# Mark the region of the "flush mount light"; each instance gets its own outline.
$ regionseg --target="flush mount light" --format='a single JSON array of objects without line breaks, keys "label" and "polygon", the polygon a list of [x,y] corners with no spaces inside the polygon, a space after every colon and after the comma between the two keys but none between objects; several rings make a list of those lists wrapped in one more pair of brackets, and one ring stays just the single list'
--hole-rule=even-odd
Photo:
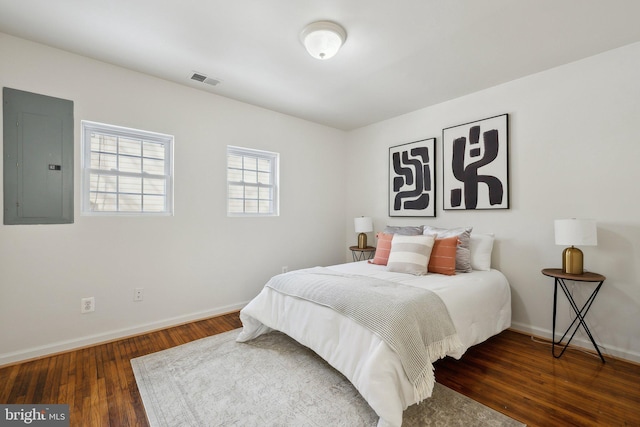
[{"label": "flush mount light", "polygon": [[325,60],[334,56],[338,51],[346,39],[346,31],[339,25],[333,22],[327,21],[317,21],[306,26],[300,34],[300,38],[308,53],[313,57],[321,60]]}]

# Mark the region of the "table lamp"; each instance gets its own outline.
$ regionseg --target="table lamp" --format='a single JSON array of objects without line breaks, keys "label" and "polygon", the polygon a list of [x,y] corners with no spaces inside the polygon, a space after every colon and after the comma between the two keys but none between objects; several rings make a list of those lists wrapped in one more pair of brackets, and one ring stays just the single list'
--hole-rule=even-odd
[{"label": "table lamp", "polygon": [[562,254],[562,272],[570,274],[583,274],[583,252],[579,249],[575,247],[576,245],[587,246],[592,246],[597,245],[597,236],[596,221],[589,219],[574,219],[565,219],[555,220],[554,224],[555,234],[555,243],[558,245],[572,245],[569,247],[565,248]]},{"label": "table lamp", "polygon": [[358,249],[365,249],[367,246],[367,237],[366,233],[373,231],[373,225],[371,217],[359,217],[354,219],[355,232],[359,233],[358,238]]}]

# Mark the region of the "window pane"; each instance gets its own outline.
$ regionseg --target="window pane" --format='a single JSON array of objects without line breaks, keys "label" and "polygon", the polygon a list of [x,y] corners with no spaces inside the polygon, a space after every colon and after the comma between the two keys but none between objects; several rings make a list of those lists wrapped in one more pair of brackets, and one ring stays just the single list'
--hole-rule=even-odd
[{"label": "window pane", "polygon": [[161,175],[165,175],[165,164],[164,160],[149,159],[145,157],[143,160],[143,171],[150,174]]},{"label": "window pane", "polygon": [[257,183],[257,172],[253,171],[246,171],[245,169],[244,176],[244,182],[249,183]]},{"label": "window pane", "polygon": [[244,168],[247,170],[257,170],[257,158],[253,157],[246,157],[245,155],[244,160]]},{"label": "window pane", "polygon": [[240,185],[229,185],[228,193],[228,197],[230,198],[237,199],[242,199],[244,196],[244,186]]},{"label": "window pane", "polygon": [[256,187],[249,186],[245,187],[245,193],[244,197],[247,199],[258,199],[258,188]]},{"label": "window pane", "polygon": [[91,151],[98,151],[106,153],[117,153],[117,138],[112,136],[104,135],[95,133],[91,133]]},{"label": "window pane", "polygon": [[151,142],[143,142],[143,156],[147,158],[151,158],[161,160],[165,160],[165,148],[164,144]]},{"label": "window pane", "polygon": [[142,159],[139,157],[135,157],[119,156],[119,171],[124,172],[140,173],[142,169]]},{"label": "window pane", "polygon": [[90,210],[95,211],[109,212],[113,212],[117,211],[117,194],[98,193],[92,192],[90,194],[89,206],[90,204]]},{"label": "window pane", "polygon": [[119,178],[119,182],[118,191],[121,193],[129,193],[138,194],[138,195],[142,193],[142,179],[137,177],[132,177],[122,176]]},{"label": "window pane", "polygon": [[[163,179],[158,179],[146,178],[143,180],[144,190],[144,194],[164,195],[166,190],[165,185],[166,181]],[[145,205],[146,207],[146,202]]]},{"label": "window pane", "polygon": [[119,154],[123,155],[127,155],[139,157],[142,155],[141,150],[142,145],[142,141],[138,140],[134,140],[125,138],[119,138]]},{"label": "window pane", "polygon": [[110,170],[117,170],[117,156],[115,155],[98,152],[91,152],[91,169]]},{"label": "window pane", "polygon": [[242,182],[242,174],[243,176],[242,170],[233,169],[229,169],[228,172],[228,176],[227,178],[229,182]]},{"label": "window pane", "polygon": [[262,201],[262,199],[259,203],[260,214],[261,213],[271,213],[271,202],[269,201]]},{"label": "window pane", "polygon": [[164,211],[165,207],[165,197],[161,196],[145,195],[144,197],[143,195],[144,209],[145,212],[160,212]]},{"label": "window pane", "polygon": [[271,170],[271,161],[267,159],[259,159],[258,162],[258,169],[259,171],[263,171],[270,172]]},{"label": "window pane", "polygon": [[228,156],[228,168],[231,168],[242,169],[243,165],[242,158],[242,156],[236,155],[232,155],[232,154]]},{"label": "window pane", "polygon": [[124,194],[119,194],[118,198],[119,204],[119,211],[134,212],[142,212],[142,195]]},{"label": "window pane", "polygon": [[228,204],[228,211],[231,213],[243,213],[244,211],[244,204],[243,200],[233,199],[229,199]]},{"label": "window pane", "polygon": [[102,175],[92,174],[90,178],[90,191],[94,192],[98,191],[103,192],[116,192],[117,188],[117,177],[115,176]]},{"label": "window pane", "polygon": [[272,189],[268,187],[260,187],[259,192],[259,199],[264,200],[271,200],[272,198]]},{"label": "window pane", "polygon": [[258,213],[258,204],[257,200],[245,200],[245,213]]},{"label": "window pane", "polygon": [[270,184],[271,176],[271,174],[269,173],[259,172],[258,175],[258,182],[262,184]]}]

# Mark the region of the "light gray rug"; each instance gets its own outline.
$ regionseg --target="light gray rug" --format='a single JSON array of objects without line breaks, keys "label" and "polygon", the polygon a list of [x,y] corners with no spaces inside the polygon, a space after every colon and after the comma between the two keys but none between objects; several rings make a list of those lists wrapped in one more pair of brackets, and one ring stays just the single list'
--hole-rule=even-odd
[{"label": "light gray rug", "polygon": [[[135,359],[131,362],[150,425],[154,427],[205,426],[296,426],[339,426],[352,427],[377,425],[378,417],[347,379],[311,351],[283,334],[275,332],[262,336],[248,343],[235,343],[238,329]],[[437,383],[433,396],[420,404],[409,407],[404,414],[403,426],[522,426],[522,424]]]}]

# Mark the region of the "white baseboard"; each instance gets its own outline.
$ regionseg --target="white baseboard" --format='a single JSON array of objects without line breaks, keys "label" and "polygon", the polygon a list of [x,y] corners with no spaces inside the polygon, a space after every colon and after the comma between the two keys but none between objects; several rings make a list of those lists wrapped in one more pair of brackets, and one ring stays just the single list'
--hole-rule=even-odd
[{"label": "white baseboard", "polygon": [[[596,341],[601,352],[605,358],[605,361],[607,355],[632,362],[636,363],[640,363],[640,354],[626,349],[622,349],[605,343],[601,343]],[[516,322],[512,322],[511,329],[520,332],[533,335],[550,340],[552,336],[552,331],[550,330],[534,327]],[[583,338],[576,335],[572,341],[570,347],[578,347],[590,351],[595,351],[591,342],[587,338]]]},{"label": "white baseboard", "polygon": [[9,353],[0,354],[0,367],[11,364],[39,358],[46,356],[95,345],[174,326],[207,318],[239,310],[245,306],[248,302],[236,304],[174,317],[121,329],[114,330],[101,333],[58,342]]}]

